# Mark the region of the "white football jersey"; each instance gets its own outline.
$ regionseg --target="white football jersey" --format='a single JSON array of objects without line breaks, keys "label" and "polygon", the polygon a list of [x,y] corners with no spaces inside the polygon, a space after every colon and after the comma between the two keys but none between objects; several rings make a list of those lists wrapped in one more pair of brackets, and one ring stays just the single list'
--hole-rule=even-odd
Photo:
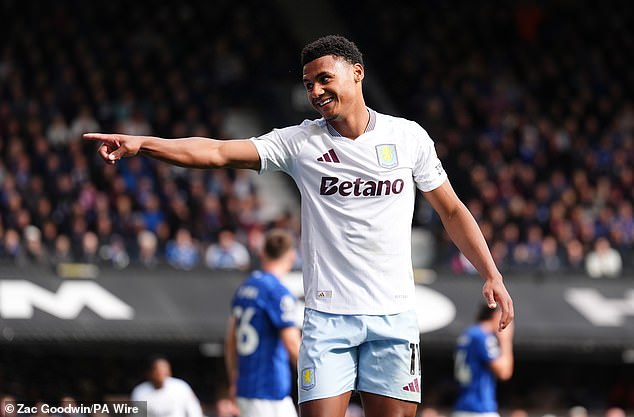
[{"label": "white football jersey", "polygon": [[398,313],[414,308],[414,286],[411,255],[411,230],[416,188],[429,192],[446,181],[446,174],[436,154],[433,142],[425,130],[414,122],[370,111],[370,120],[366,132],[354,140],[343,137],[323,119],[304,121],[301,125],[278,129],[254,139],[261,161],[261,173],[279,170],[293,177],[301,193],[302,255],[306,307],[329,313],[382,315]]}]

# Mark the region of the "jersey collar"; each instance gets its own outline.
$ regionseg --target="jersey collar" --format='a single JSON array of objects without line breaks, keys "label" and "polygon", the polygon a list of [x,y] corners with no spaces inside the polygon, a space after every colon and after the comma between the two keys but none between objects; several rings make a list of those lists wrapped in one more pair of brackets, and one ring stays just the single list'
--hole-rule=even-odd
[{"label": "jersey collar", "polygon": [[[376,113],[373,109],[367,108],[369,115],[369,121],[364,132],[365,133],[367,133],[373,130],[374,130],[376,123]],[[330,123],[326,122],[326,124],[329,134],[334,137],[343,137]]]}]

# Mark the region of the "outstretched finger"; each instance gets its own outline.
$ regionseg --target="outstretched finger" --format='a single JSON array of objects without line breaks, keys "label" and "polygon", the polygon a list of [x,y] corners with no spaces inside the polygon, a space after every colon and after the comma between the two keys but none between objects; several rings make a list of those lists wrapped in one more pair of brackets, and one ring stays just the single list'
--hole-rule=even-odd
[{"label": "outstretched finger", "polygon": [[90,140],[99,141],[105,144],[118,146],[118,140],[117,135],[97,133],[85,133],[82,135],[83,139]]}]

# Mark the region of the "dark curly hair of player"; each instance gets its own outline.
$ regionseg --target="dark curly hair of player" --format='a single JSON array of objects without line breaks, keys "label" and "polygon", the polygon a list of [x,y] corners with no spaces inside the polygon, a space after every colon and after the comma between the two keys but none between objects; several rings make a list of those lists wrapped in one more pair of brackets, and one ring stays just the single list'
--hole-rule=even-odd
[{"label": "dark curly hair of player", "polygon": [[354,43],[342,36],[338,35],[329,35],[320,38],[306,45],[301,52],[301,60],[302,66],[314,60],[324,56],[331,55],[343,58],[347,61],[352,64],[358,63],[363,65],[363,59],[362,54]]}]

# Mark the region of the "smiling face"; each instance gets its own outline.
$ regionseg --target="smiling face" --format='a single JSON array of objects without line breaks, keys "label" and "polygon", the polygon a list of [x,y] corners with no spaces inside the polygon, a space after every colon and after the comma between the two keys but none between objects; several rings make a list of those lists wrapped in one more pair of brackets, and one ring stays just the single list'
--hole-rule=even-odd
[{"label": "smiling face", "polygon": [[362,64],[352,64],[342,58],[331,55],[326,55],[307,63],[303,69],[303,81],[307,94],[308,99],[312,106],[328,121],[336,121],[343,120],[355,111],[361,109],[365,112],[365,106],[362,94],[361,83],[364,76],[364,70]]}]

